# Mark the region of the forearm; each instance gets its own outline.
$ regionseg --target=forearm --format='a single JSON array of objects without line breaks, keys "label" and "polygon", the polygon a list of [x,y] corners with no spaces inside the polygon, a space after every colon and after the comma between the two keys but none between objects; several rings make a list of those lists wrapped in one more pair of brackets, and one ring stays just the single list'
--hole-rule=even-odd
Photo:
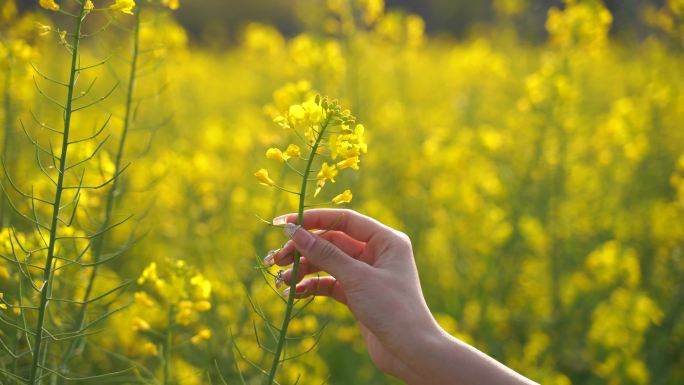
[{"label": "forearm", "polygon": [[402,379],[410,385],[442,385],[446,384],[461,385],[513,384],[530,385],[535,383],[519,374],[473,347],[451,336],[437,326],[435,330],[428,330],[414,343],[413,352],[404,352],[405,361],[412,373]]}]

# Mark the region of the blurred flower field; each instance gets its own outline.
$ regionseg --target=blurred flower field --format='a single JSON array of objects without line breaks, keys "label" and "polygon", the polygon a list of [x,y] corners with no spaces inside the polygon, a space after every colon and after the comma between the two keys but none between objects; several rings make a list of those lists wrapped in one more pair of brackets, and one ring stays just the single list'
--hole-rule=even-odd
[{"label": "blurred flower field", "polygon": [[[19,13],[13,0],[0,0],[0,73],[3,164],[0,219],[0,384],[262,384],[271,359],[273,326],[281,323],[284,303],[272,286],[276,268],[265,269],[260,260],[287,239],[263,220],[297,209],[297,199],[265,184],[288,186],[292,170],[280,161],[293,138],[276,118],[319,94],[337,99],[363,123],[368,149],[357,172],[340,171],[319,195],[321,200],[371,215],[411,236],[426,299],[440,324],[453,334],[542,384],[679,384],[684,382],[684,10],[682,0],[667,0],[661,8],[646,8],[642,15],[653,27],[642,40],[611,38],[611,14],[598,0],[570,0],[547,13],[548,42],[534,46],[519,38],[505,19],[525,10],[525,1],[498,1],[501,21],[461,39],[427,35],[420,16],[384,8],[382,0],[311,0],[304,33],[288,37],[266,24],[246,25],[239,43],[222,53],[193,45],[171,15],[184,2],[112,0],[40,1],[41,8]],[[278,380],[280,384],[395,384],[371,365],[353,319],[342,306],[318,297],[293,318]],[[254,172],[268,170],[267,182],[258,183]]]}]

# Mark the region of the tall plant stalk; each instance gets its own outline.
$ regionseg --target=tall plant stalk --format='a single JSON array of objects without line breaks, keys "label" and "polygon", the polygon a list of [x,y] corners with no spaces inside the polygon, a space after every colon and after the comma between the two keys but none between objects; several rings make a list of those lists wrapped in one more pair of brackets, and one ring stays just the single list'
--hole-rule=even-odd
[{"label": "tall plant stalk", "polygon": [[[12,123],[13,119],[12,115],[11,92],[11,88],[12,66],[10,65],[11,59],[11,52],[8,52],[7,61],[7,65],[5,73],[5,79],[3,93],[4,123],[4,134],[2,152],[2,163],[7,161],[9,145],[12,137]],[[0,228],[4,228],[5,222],[5,214],[6,204],[4,194],[5,194],[4,190],[0,189]]]},{"label": "tall plant stalk", "polygon": [[[266,158],[284,163],[301,178],[299,191],[290,190],[276,184],[269,176],[267,170],[262,168],[254,174],[260,184],[278,189],[298,196],[297,225],[303,225],[304,211],[306,207],[312,207],[311,202],[307,202],[307,193],[309,184],[315,181],[316,189],[311,199],[315,199],[328,180],[334,183],[339,171],[348,168],[357,169],[361,154],[366,153],[367,147],[364,137],[364,128],[361,124],[351,127],[356,120],[349,110],[344,110],[337,101],[316,96],[299,104],[291,105],[286,114],[276,116],[274,120],[278,125],[296,134],[310,149],[306,158],[302,157],[300,147],[290,143],[284,151],[273,147],[266,152]],[[253,306],[258,315],[265,320],[276,344],[273,350],[265,349],[274,356],[269,371],[259,368],[266,377],[265,385],[271,385],[276,383],[275,379],[278,369],[282,362],[295,357],[282,357],[286,342],[290,321],[314,299],[312,297],[293,314],[296,305],[298,276],[301,256],[298,251],[294,250],[289,286],[289,292],[280,329],[275,333],[271,327],[271,323],[258,306]],[[350,202],[352,198],[350,189],[332,198],[331,202],[338,204]],[[302,172],[289,162],[290,159],[303,160],[306,164]],[[316,158],[323,158],[326,153],[331,164],[326,161],[321,161],[319,170],[312,169]],[[273,265],[276,250],[270,252],[264,262],[267,267]],[[282,271],[276,276],[276,287],[282,282]],[[297,127],[305,129],[303,136],[297,131]],[[303,354],[311,350],[310,348],[296,356]],[[314,173],[316,178],[309,178]],[[238,353],[244,357],[238,348]],[[261,346],[257,335],[257,342]]]},{"label": "tall plant stalk", "polygon": [[67,94],[64,113],[61,154],[59,158],[58,173],[55,196],[52,205],[53,209],[51,220],[49,240],[44,268],[43,284],[40,290],[40,300],[38,308],[38,316],[36,324],[34,345],[28,385],[36,385],[40,378],[41,369],[44,365],[47,350],[43,344],[45,319],[53,280],[53,266],[55,254],[55,246],[58,239],[57,232],[62,197],[69,144],[69,135],[71,126],[74,100],[73,96],[79,71],[77,68],[79,56],[79,47],[81,39],[81,30],[85,14],[86,1],[82,1],[79,6],[79,11],[76,20],[76,25],[71,52],[71,63]]},{"label": "tall plant stalk", "polygon": [[[294,303],[296,292],[297,277],[301,256],[299,252],[295,250],[289,293],[285,312],[276,347],[272,364],[267,380],[264,384],[269,385],[273,384],[278,367],[280,363],[280,359],[287,335],[287,331],[294,307]],[[304,212],[307,189],[309,182],[309,176],[311,172],[314,158],[316,155],[321,141],[330,122],[329,117],[321,126],[320,131],[312,147],[307,160],[306,167],[303,173],[299,195],[298,214],[298,225],[302,225]]]},{"label": "tall plant stalk", "polygon": [[[76,322],[76,332],[84,327],[87,320],[87,311],[96,278],[106,239],[107,231],[111,224],[112,215],[121,179],[118,177],[113,180],[112,185],[107,194],[103,221],[97,235],[93,240],[92,253],[93,265],[83,297],[82,304]],[[134,14],[132,56],[129,75],[129,79],[126,93],[125,110],[122,132],[118,145],[114,166],[114,175],[119,175],[122,170],[122,161],[127,138],[132,119],[133,104],[139,52],[139,32],[141,16],[141,6],[137,5],[133,10]],[[73,339],[63,359],[62,368],[66,366],[77,350],[83,336]]]}]

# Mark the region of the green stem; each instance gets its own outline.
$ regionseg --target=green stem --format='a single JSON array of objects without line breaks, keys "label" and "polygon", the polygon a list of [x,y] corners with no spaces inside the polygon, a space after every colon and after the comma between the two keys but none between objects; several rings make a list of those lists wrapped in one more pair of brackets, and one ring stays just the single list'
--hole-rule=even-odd
[{"label": "green stem", "polygon": [[52,285],[53,273],[52,269],[55,247],[57,240],[57,230],[63,187],[69,141],[69,133],[71,124],[73,100],[73,95],[77,78],[77,66],[82,24],[85,16],[84,11],[86,2],[82,2],[77,20],[73,42],[71,63],[65,112],[64,113],[64,126],[61,153],[59,161],[59,170],[51,221],[49,241],[46,260],[44,270],[43,285],[41,289],[40,303],[38,307],[38,317],[35,331],[36,333],[28,385],[35,385],[40,377],[40,367],[43,360],[43,338],[45,319],[48,303],[48,295]]},{"label": "green stem", "polygon": [[[113,179],[112,186],[107,195],[104,219],[100,227],[99,234],[93,241],[92,254],[94,262],[86,289],[83,296],[82,305],[77,318],[77,331],[84,327],[86,320],[88,302],[91,296],[105,242],[106,230],[110,226],[112,214],[120,182],[120,176]],[[140,5],[134,8],[135,19],[133,31],[134,35],[132,51],[132,60],[130,69],[126,100],[123,130],[121,136],[115,161],[114,175],[119,175],[127,136],[131,122],[133,97],[135,87],[139,49],[139,29],[141,17]],[[62,367],[65,368],[80,344],[81,338],[75,338],[71,343],[62,361]]]},{"label": "green stem", "polygon": [[[11,139],[12,129],[11,124],[12,126],[11,83],[12,70],[11,59],[11,53],[8,53],[7,58],[7,66],[5,75],[4,94],[5,136],[3,139],[2,162],[7,162],[9,143]],[[4,228],[5,220],[5,212],[6,204],[4,194],[4,190],[0,189],[0,228]]]},{"label": "green stem", "polygon": [[[274,358],[266,384],[269,385],[273,384],[280,361],[280,357],[283,349],[287,334],[287,330],[294,307],[297,281],[293,277],[297,277],[300,260],[300,255],[298,251],[295,251],[291,277],[290,290],[288,297],[286,309],[277,344],[274,354]],[[303,221],[306,194],[308,183],[308,175],[310,174],[313,161],[325,131],[329,123],[327,119],[321,127],[320,132],[316,140],[311,149],[302,178],[299,200],[298,217],[298,225],[302,225]]]},{"label": "green stem", "polygon": [[163,354],[163,363],[162,361],[163,369],[163,385],[168,385],[170,382],[170,368],[169,364],[170,358],[170,353],[172,342],[172,330],[174,326],[174,318],[175,314],[173,305],[169,310],[169,324],[166,335]]}]

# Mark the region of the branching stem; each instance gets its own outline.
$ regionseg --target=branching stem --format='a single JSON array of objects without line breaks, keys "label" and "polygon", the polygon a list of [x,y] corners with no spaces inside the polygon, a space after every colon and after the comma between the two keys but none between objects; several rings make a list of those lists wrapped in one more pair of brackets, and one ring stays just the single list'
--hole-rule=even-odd
[{"label": "branching stem", "polygon": [[48,300],[51,289],[53,276],[53,264],[55,247],[57,240],[57,232],[64,181],[64,172],[67,162],[67,152],[69,145],[69,136],[72,114],[72,102],[77,76],[77,67],[82,24],[85,16],[84,10],[86,2],[81,3],[78,19],[76,19],[76,29],[73,39],[73,45],[70,71],[69,84],[64,115],[64,122],[63,139],[59,164],[59,171],[51,221],[49,241],[44,271],[43,285],[41,291],[37,322],[36,321],[34,349],[28,384],[35,385],[40,378],[40,368],[45,366],[43,362],[45,356],[43,338],[45,319],[47,312]]},{"label": "branching stem", "polygon": [[[288,327],[292,314],[296,292],[296,285],[297,283],[295,279],[291,279],[289,293],[284,317],[280,331],[272,365],[265,385],[270,385],[274,383],[276,373],[281,361],[281,356],[287,336]],[[302,225],[304,213],[307,187],[309,182],[308,177],[311,171],[314,159],[326,129],[330,123],[328,118],[322,125],[319,133],[307,159],[307,164],[302,176],[302,181],[299,198],[298,217],[298,225]],[[295,251],[291,277],[297,277],[301,257],[298,251]]]},{"label": "branching stem", "polygon": [[[4,96],[5,134],[3,139],[2,158],[2,162],[7,162],[9,145],[12,133],[12,120],[11,89],[12,65],[7,65],[5,75],[4,92]],[[5,212],[6,203],[4,198],[4,190],[0,192],[0,228],[4,228]],[[11,58],[11,50],[8,50],[8,54],[7,61],[10,62]]]},{"label": "branching stem", "polygon": [[[140,4],[134,8],[134,21],[132,55],[126,98],[124,121],[121,137],[118,144],[118,149],[115,161],[114,175],[118,175],[113,181],[110,189],[107,194],[104,218],[97,236],[93,239],[92,256],[94,262],[83,298],[82,303],[77,319],[77,331],[85,325],[89,301],[94,285],[98,270],[99,263],[104,247],[107,229],[110,227],[112,214],[119,187],[123,155],[132,115],[133,96],[135,88],[139,49],[139,29],[141,17]],[[65,367],[76,351],[81,340],[78,338],[72,341],[63,359],[62,366]]]}]

